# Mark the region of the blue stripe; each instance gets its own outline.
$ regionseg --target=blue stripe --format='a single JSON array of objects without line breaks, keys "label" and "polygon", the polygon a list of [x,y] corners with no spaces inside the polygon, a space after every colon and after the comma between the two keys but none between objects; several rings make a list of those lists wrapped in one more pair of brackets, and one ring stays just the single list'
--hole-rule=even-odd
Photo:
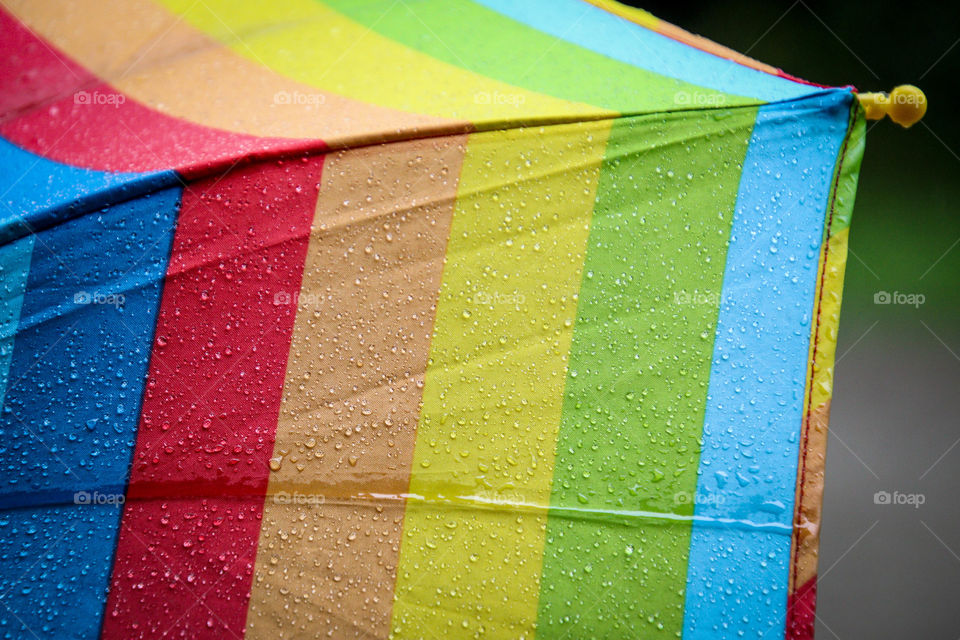
[{"label": "blue stripe", "polygon": [[142,173],[110,173],[75,167],[52,161],[24,150],[0,137],[0,241],[0,250],[0,407],[3,402],[15,335],[17,331],[26,280],[33,248],[33,234],[90,211],[102,208],[111,203],[129,200],[164,187],[176,185],[180,180],[173,171]]},{"label": "blue stripe", "polygon": [[121,509],[116,497],[126,486],[164,278],[182,190],[173,188],[67,220],[36,235],[9,372],[9,382],[0,421],[0,461],[5,481],[0,490],[0,594],[4,594],[0,611],[0,630],[19,636],[33,637],[27,629],[42,637],[89,638],[99,634]]},{"label": "blue stripe", "polygon": [[21,149],[0,137],[0,206],[0,242],[9,242],[89,211],[99,209],[113,203],[126,201],[163,188],[178,185],[180,180],[172,170],[146,173],[110,173],[75,167],[55,162]]},{"label": "blue stripe", "polygon": [[0,586],[3,594],[0,603],[0,637],[30,640],[53,638],[60,640],[91,640],[99,636],[119,515],[118,507],[107,505],[82,507],[68,506],[29,508],[0,512]]},{"label": "blue stripe", "polygon": [[[768,102],[791,99],[816,93],[822,89],[769,74],[711,54],[650,30],[581,0],[551,0],[547,2],[518,2],[514,0],[473,0],[478,3],[531,27],[610,58],[672,78],[713,90]],[[688,96],[687,106],[697,106],[697,96]]]},{"label": "blue stripe", "polygon": [[[784,633],[794,499],[813,306],[826,211],[835,166],[848,127],[852,93],[838,89],[806,100],[761,107],[744,163],[725,269],[705,416],[685,603],[684,638],[757,637],[782,638]],[[736,521],[740,526],[723,525],[725,520]]]},{"label": "blue stripe", "polygon": [[8,375],[13,351],[14,339],[18,327],[33,245],[33,236],[28,236],[0,247],[0,407],[2,407],[6,389]]}]

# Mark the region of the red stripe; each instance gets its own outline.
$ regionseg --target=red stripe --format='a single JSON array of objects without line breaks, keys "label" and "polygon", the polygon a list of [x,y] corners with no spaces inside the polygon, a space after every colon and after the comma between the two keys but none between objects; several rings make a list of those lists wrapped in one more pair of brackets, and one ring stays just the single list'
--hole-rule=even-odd
[{"label": "red stripe", "polygon": [[162,637],[223,638],[243,635],[276,426],[296,309],[296,304],[277,304],[277,294],[295,295],[299,288],[320,180],[322,157],[244,167],[220,181],[209,179],[192,184],[185,190],[162,300],[104,624],[104,638]]},{"label": "red stripe", "polygon": [[801,586],[796,592],[789,595],[785,639],[790,640],[813,640],[814,636],[815,616],[817,584],[817,578],[815,574],[811,579]]},{"label": "red stripe", "polygon": [[[832,88],[837,88],[832,85],[822,84],[807,80],[793,75],[786,72],[781,69],[777,68],[777,76],[794,82],[810,86],[827,89]],[[849,88],[855,91],[857,90],[853,85],[847,85],[839,88]]]},{"label": "red stripe", "polygon": [[173,169],[190,178],[208,175],[243,159],[247,162],[270,155],[295,153],[325,148],[320,140],[257,137],[210,128],[167,115],[136,102],[104,83],[50,44],[39,38],[7,12],[0,10],[0,51],[9,52],[0,68],[0,135],[22,148],[51,160],[75,166],[106,171],[133,171],[140,172]]},{"label": "red stripe", "polygon": [[61,54],[52,52],[44,42],[37,37],[4,9],[0,8],[0,48],[4,53],[4,62],[0,67],[0,120],[5,121],[23,111],[40,106],[54,98],[70,94],[86,84],[92,84],[90,74]]}]

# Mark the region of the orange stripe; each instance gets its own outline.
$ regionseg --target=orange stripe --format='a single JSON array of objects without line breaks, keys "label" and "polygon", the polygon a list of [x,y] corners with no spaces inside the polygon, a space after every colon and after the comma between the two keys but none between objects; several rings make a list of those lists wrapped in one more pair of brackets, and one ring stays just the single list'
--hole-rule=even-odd
[{"label": "orange stripe", "polygon": [[821,520],[826,448],[830,407],[830,399],[810,412],[802,445],[809,452],[804,461],[805,468],[802,475],[802,484],[798,480],[796,502],[797,506],[796,538],[793,542],[797,548],[793,555],[797,562],[791,563],[789,585],[792,594],[798,585],[802,585],[815,577],[818,563],[819,531]]},{"label": "orange stripe", "polygon": [[338,638],[388,635],[404,507],[400,497],[407,489],[435,308],[466,137],[448,137],[339,152],[327,159],[302,282],[281,408],[246,631],[253,637],[285,638],[325,628]]},{"label": "orange stripe", "polygon": [[796,80],[774,67],[756,60],[706,38],[691,33],[668,22],[662,20],[644,10],[622,4],[614,0],[585,0],[604,10],[652,31],[711,54],[772,75]]}]

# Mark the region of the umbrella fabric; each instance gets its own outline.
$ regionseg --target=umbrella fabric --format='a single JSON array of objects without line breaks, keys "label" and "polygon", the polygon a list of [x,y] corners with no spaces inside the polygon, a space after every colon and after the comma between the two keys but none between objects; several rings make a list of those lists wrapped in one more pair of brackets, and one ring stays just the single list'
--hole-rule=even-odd
[{"label": "umbrella fabric", "polygon": [[4,637],[393,638],[809,638],[812,630],[826,426],[849,221],[863,146],[863,117],[852,89],[813,85],[608,0],[317,1],[107,0],[76,2],[8,2],[0,15],[0,242],[0,559],[0,632]]}]

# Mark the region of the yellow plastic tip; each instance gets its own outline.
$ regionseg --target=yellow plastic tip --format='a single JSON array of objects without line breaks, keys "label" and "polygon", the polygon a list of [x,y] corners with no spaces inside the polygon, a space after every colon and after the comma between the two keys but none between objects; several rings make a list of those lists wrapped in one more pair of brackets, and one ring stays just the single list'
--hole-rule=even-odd
[{"label": "yellow plastic tip", "polygon": [[911,85],[900,85],[892,90],[889,94],[881,92],[858,94],[858,98],[865,111],[866,118],[872,120],[879,120],[886,116],[904,128],[908,128],[920,121],[926,112],[927,108],[927,100],[924,94],[918,87]]}]

